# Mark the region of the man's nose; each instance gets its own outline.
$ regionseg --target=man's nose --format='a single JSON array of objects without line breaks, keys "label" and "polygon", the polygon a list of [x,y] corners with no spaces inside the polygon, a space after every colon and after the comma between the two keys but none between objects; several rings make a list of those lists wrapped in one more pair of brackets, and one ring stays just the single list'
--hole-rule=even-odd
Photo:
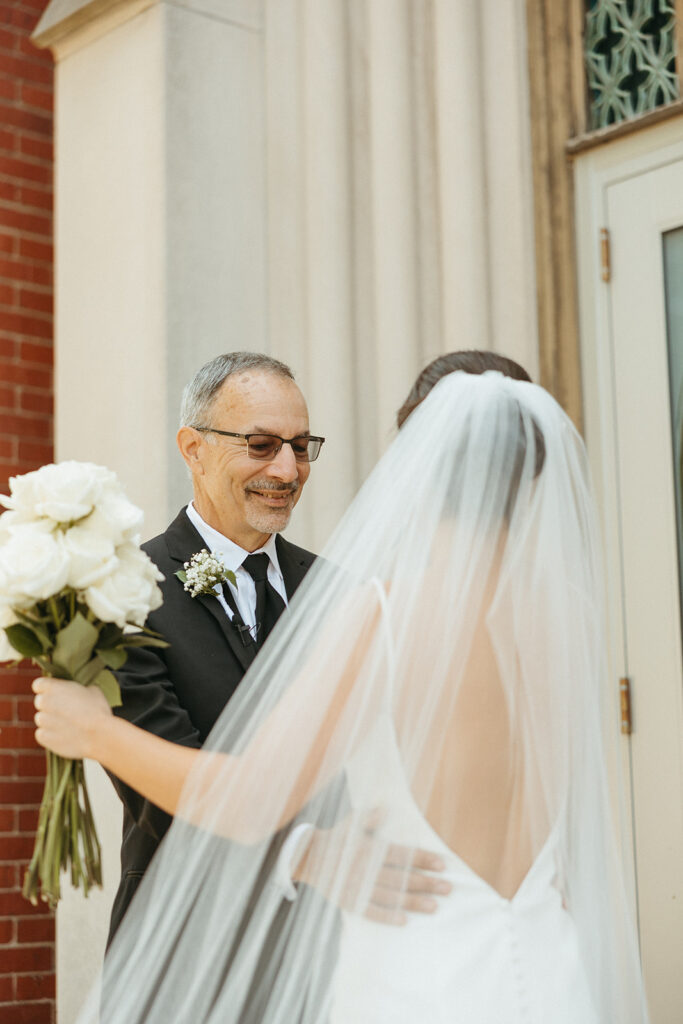
[{"label": "man's nose", "polygon": [[286,482],[290,482],[296,479],[298,474],[297,464],[291,444],[284,442],[275,456],[268,462],[268,471],[273,475],[279,479]]}]

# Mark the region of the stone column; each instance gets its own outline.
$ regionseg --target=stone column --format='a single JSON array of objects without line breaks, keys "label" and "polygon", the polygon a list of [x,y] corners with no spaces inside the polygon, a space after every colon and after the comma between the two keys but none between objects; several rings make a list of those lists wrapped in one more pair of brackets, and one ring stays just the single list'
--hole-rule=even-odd
[{"label": "stone column", "polygon": [[[117,470],[132,500],[145,508],[147,536],[162,530],[189,495],[189,483],[174,444],[180,390],[197,367],[219,352],[240,348],[263,349],[266,344],[262,5],[252,0],[174,0],[174,4],[146,0],[54,0],[36,29],[34,43],[52,48],[56,59],[56,381],[56,457],[96,461]],[[119,801],[101,771],[89,772],[104,851],[105,890],[84,900],[67,885],[58,916],[58,1008],[60,1024],[71,1024],[102,960],[111,899],[117,883],[121,817]]]},{"label": "stone column", "polygon": [[86,458],[113,466],[121,475],[132,499],[146,507],[149,532],[160,530],[187,496],[187,487],[174,444],[179,395],[185,381],[202,362],[219,352],[242,347],[258,349],[265,345],[264,172],[261,4],[252,0],[180,0],[171,4],[149,0],[77,3],[50,4],[33,40],[52,47],[56,60],[56,140],[57,406],[56,445],[58,457]]},{"label": "stone column", "polygon": [[490,348],[515,357],[537,376],[533,217],[524,0],[317,0],[265,0],[265,117],[266,125],[268,348],[297,365],[312,411],[314,428],[329,435],[322,462],[316,466],[292,531],[317,547],[325,541],[339,515],[392,436],[393,415],[419,369],[438,353],[459,348]]}]

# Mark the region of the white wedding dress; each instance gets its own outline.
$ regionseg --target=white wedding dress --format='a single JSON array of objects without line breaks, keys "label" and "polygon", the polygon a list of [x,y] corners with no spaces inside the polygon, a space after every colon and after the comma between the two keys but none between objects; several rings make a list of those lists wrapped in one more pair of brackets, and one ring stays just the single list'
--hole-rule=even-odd
[{"label": "white wedding dress", "polygon": [[442,877],[452,884],[451,894],[440,898],[434,915],[411,914],[405,927],[373,922],[356,914],[344,913],[339,957],[334,979],[330,1024],[580,1024],[601,1024],[592,1004],[581,960],[576,931],[557,882],[556,828],[552,831],[511,900],[504,897],[485,881],[446,845],[422,814],[408,786],[393,719],[394,642],[385,588],[375,577],[374,584],[383,612],[389,685],[385,703],[374,727],[346,769],[352,802],[355,788],[366,789],[368,779],[376,778],[376,799],[386,815],[381,830],[392,842],[440,854],[446,866]]},{"label": "white wedding dress", "polygon": [[554,834],[550,836],[512,899],[504,898],[446,846],[419,811],[406,784],[392,722],[387,714],[376,724],[377,731],[359,751],[347,775],[352,794],[355,777],[368,779],[368,772],[382,773],[377,788],[387,815],[381,830],[393,841],[441,854],[447,868],[442,876],[454,887],[448,896],[438,898],[439,907],[434,915],[412,914],[403,928],[380,924],[354,914],[344,914],[340,952],[333,985],[330,1024],[600,1024],[589,994],[574,925],[557,885]]}]

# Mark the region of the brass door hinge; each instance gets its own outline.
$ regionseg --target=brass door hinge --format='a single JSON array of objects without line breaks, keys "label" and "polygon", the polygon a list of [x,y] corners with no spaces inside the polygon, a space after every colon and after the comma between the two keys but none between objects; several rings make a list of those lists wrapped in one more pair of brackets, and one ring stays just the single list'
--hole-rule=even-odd
[{"label": "brass door hinge", "polygon": [[600,250],[601,272],[601,278],[603,282],[609,282],[611,279],[611,260],[610,237],[609,230],[604,227],[600,229]]},{"label": "brass door hinge", "polygon": [[626,676],[619,679],[620,693],[621,729],[622,734],[630,735],[632,732],[631,694],[630,679]]}]

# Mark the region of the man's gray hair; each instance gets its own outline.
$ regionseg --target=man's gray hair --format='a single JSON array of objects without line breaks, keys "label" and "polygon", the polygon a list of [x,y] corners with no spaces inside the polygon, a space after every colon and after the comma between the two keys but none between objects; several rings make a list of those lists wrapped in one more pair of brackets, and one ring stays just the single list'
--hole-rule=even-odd
[{"label": "man's gray hair", "polygon": [[214,358],[203,366],[186,386],[183,392],[180,411],[180,426],[207,426],[215,396],[229,376],[251,370],[267,372],[294,381],[294,375],[291,369],[284,363],[263,353],[247,352],[242,351],[222,354]]}]

